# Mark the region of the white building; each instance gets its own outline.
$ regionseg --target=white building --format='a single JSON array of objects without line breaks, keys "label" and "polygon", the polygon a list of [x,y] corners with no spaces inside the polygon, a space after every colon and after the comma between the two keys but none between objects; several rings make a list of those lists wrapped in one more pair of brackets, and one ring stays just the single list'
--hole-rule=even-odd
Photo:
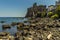
[{"label": "white building", "polygon": [[55,7],[54,5],[50,5],[49,7],[48,5],[48,11],[52,11],[56,8]]}]

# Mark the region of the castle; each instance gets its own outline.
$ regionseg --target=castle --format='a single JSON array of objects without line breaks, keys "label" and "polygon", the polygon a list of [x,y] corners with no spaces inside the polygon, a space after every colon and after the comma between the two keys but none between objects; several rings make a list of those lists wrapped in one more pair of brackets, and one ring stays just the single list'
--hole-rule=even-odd
[{"label": "castle", "polygon": [[57,7],[60,7],[60,0],[59,0],[55,2],[57,3],[54,5],[47,6],[49,7],[47,9],[46,5],[41,5],[37,6],[37,3],[34,3],[32,7],[28,8],[27,11],[26,17],[39,17],[48,16],[48,12],[51,12],[49,11],[54,12],[56,11],[56,7],[58,9],[60,9],[60,8]]}]

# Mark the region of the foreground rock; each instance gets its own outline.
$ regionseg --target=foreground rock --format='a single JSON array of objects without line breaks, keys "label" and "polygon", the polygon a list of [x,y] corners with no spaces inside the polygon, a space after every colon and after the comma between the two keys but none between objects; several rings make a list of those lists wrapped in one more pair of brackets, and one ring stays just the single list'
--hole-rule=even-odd
[{"label": "foreground rock", "polygon": [[9,34],[10,33],[4,32],[0,32],[0,40],[3,39],[8,40]]},{"label": "foreground rock", "polygon": [[[19,40],[60,40],[60,34],[59,36],[60,32],[60,28],[59,30],[60,26],[60,22],[59,21],[46,18],[39,18],[41,19],[37,18],[35,19],[30,19],[29,22],[31,24],[27,25],[26,25],[19,23],[18,22],[17,29],[20,31],[16,33],[16,39]],[[39,20],[39,21],[38,22],[38,20]]]},{"label": "foreground rock", "polygon": [[[13,40],[60,40],[60,22],[58,20],[54,20],[47,18],[39,18],[41,19],[38,18],[34,19],[29,20],[30,24],[28,25],[24,25],[24,23],[17,22],[19,23],[16,24],[17,26],[16,25],[18,32],[16,32],[14,36],[9,35],[10,37],[11,38],[12,37],[12,39],[10,39],[10,40],[12,40],[13,38]],[[34,20],[34,22],[31,21]],[[37,21],[38,20],[40,21]],[[5,35],[5,34],[4,33],[4,35]]]},{"label": "foreground rock", "polygon": [[24,40],[33,40],[33,38],[28,37],[24,37]]},{"label": "foreground rock", "polygon": [[15,40],[14,36],[12,36],[7,32],[0,32],[0,40]]},{"label": "foreground rock", "polygon": [[17,29],[20,30],[21,29],[22,30],[25,25],[23,24],[25,23],[17,23]]}]

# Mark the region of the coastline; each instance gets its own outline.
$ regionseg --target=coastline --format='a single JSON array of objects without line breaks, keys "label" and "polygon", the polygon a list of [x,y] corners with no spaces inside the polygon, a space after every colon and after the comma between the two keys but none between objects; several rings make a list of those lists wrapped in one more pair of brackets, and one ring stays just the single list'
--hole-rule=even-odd
[{"label": "coastline", "polygon": [[[20,23],[20,22],[16,24],[15,22],[13,25],[18,25],[16,26],[18,31],[15,33],[15,36],[13,36],[13,39],[16,40],[14,39],[19,40],[24,40],[22,39],[27,40],[51,40],[58,39],[59,40],[60,38],[60,34],[59,36],[60,32],[60,20],[54,20],[46,18],[36,18],[32,19],[29,19],[27,22],[31,23],[28,25],[23,24],[25,23]],[[9,35],[10,35],[10,34],[9,33]],[[0,36],[1,36],[1,35],[0,34]],[[12,39],[12,38],[11,37],[11,39]]]}]

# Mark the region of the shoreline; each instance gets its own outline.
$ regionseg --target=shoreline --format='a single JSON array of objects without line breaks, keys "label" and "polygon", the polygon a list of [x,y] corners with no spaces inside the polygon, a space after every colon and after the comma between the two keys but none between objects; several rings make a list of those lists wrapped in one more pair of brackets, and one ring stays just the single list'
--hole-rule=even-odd
[{"label": "shoreline", "polygon": [[[16,39],[17,40],[24,40],[22,39],[27,40],[56,40],[56,39],[60,40],[60,34],[59,36],[60,32],[60,20],[54,20],[46,18],[38,18],[34,19],[28,19],[30,20],[26,21],[26,24],[28,22],[31,24],[27,25],[23,24],[25,23],[19,23],[15,24],[17,23],[12,23],[13,27],[14,25],[18,25],[16,26],[18,31],[17,30],[17,34],[16,32],[14,37],[13,35],[14,40]],[[1,35],[0,34],[0,36],[1,36]],[[15,39],[15,37],[16,37],[16,38]],[[11,37],[11,39],[12,39],[12,38]]]}]

